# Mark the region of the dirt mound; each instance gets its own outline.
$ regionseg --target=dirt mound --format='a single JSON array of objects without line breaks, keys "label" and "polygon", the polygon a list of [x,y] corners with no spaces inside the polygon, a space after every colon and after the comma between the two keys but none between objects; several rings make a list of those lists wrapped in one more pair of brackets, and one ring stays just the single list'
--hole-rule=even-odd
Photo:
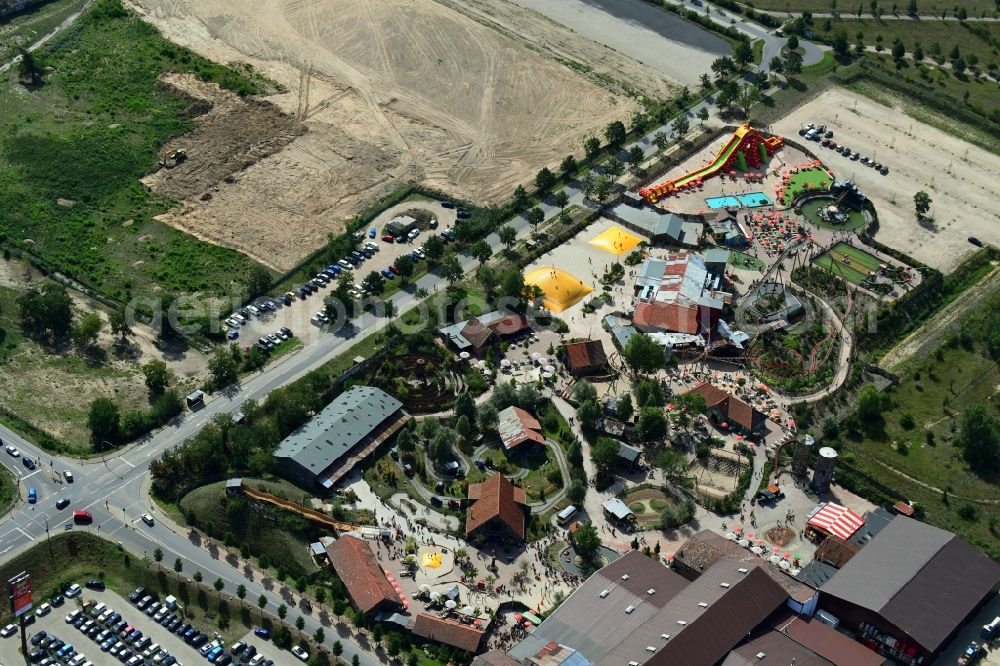
[{"label": "dirt mound", "polygon": [[[191,104],[184,113],[195,118],[197,126],[194,130],[173,140],[161,150],[161,166],[143,181],[156,192],[178,199],[198,198],[228,176],[240,172],[260,160],[281,150],[306,130],[305,126],[270,103],[262,100],[242,98],[213,84],[202,82],[192,75],[172,73],[163,77],[160,82],[163,87],[189,100]],[[177,150],[183,150],[187,159],[178,160],[170,155]]]}]

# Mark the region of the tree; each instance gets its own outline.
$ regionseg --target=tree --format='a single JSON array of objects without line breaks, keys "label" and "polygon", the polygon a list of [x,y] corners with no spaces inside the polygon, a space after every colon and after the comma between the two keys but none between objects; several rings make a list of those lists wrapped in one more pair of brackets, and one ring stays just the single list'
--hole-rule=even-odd
[{"label": "tree", "polygon": [[258,608],[262,610],[266,607],[267,603],[267,599],[265,595],[261,594],[257,601]]},{"label": "tree", "polygon": [[567,499],[574,504],[581,504],[585,500],[586,492],[586,486],[579,480],[575,480],[567,487],[566,494]]},{"label": "tree", "polygon": [[480,430],[487,430],[496,428],[498,421],[498,411],[494,405],[487,403],[478,407],[476,420]]},{"label": "tree", "polygon": [[596,187],[596,177],[592,172],[588,171],[581,177],[580,186],[581,190],[586,198],[590,198],[594,192]]},{"label": "tree", "polygon": [[522,185],[518,185],[513,195],[513,204],[515,211],[520,212],[526,209],[530,202],[530,198],[526,190]]},{"label": "tree", "polygon": [[595,559],[601,545],[601,541],[595,526],[590,521],[579,525],[575,532],[573,532],[571,536],[576,554],[586,562],[591,562]]},{"label": "tree", "polygon": [[979,473],[990,473],[1000,467],[1000,430],[996,421],[981,404],[973,404],[966,409],[962,416],[957,442],[962,447],[964,456],[973,471]]},{"label": "tree", "polygon": [[493,255],[493,251],[490,245],[484,240],[479,240],[469,248],[469,254],[474,258],[483,263],[489,260]]},{"label": "tree", "polygon": [[772,73],[780,75],[785,72],[785,60],[780,56],[775,56],[768,62],[768,68]]},{"label": "tree", "polygon": [[734,51],[734,59],[741,69],[744,69],[754,62],[754,50],[749,40],[744,40],[739,41]]},{"label": "tree", "polygon": [[627,133],[625,126],[621,121],[613,121],[605,127],[604,135],[610,146],[617,146],[625,140]]},{"label": "tree", "polygon": [[472,427],[469,416],[461,415],[456,419],[455,426],[456,431],[463,441],[468,441],[472,433]]},{"label": "tree", "polygon": [[103,325],[101,318],[95,312],[89,312],[81,316],[79,320],[72,330],[72,336],[76,344],[82,348],[87,348],[95,344]]},{"label": "tree", "polygon": [[120,438],[120,416],[118,407],[112,400],[106,397],[99,397],[91,402],[88,415],[88,424],[93,441],[98,444],[104,440],[114,443]]},{"label": "tree", "polygon": [[247,282],[248,296],[252,299],[265,295],[270,288],[272,277],[269,271],[263,266],[259,264],[254,264],[250,270]]},{"label": "tree", "polygon": [[638,433],[643,441],[649,442],[663,439],[666,435],[667,431],[667,420],[662,410],[655,407],[644,407],[641,411],[637,426]]},{"label": "tree", "polygon": [[909,0],[908,5],[908,13],[912,16],[917,16],[918,12],[917,0]]},{"label": "tree", "polygon": [[305,622],[303,617],[302,616],[298,616],[295,622],[295,625],[298,630],[301,631],[303,630],[305,626]]},{"label": "tree", "polygon": [[584,380],[575,383],[571,391],[573,400],[578,404],[581,404],[588,401],[592,401],[597,399],[597,390],[590,382]]},{"label": "tree", "polygon": [[411,453],[416,449],[412,434],[409,429],[403,429],[397,437],[396,446],[404,453]]},{"label": "tree", "polygon": [[591,459],[594,465],[597,470],[597,474],[606,478],[613,474],[614,470],[619,458],[620,443],[616,440],[608,437],[600,437],[597,441],[591,448]]},{"label": "tree", "polygon": [[647,335],[643,333],[638,333],[630,337],[623,352],[623,357],[633,371],[639,374],[648,374],[663,368],[665,364],[665,357],[664,348]]},{"label": "tree", "polygon": [[849,57],[850,51],[850,47],[846,31],[840,30],[835,35],[832,42],[832,47],[835,54],[843,58]]},{"label": "tree", "polygon": [[626,393],[617,400],[616,410],[619,416],[625,421],[630,421],[634,413],[634,407],[631,394],[630,393]]},{"label": "tree", "polygon": [[600,151],[600,140],[596,137],[589,137],[584,140],[583,145],[584,150],[587,157],[592,157]]},{"label": "tree", "polygon": [[221,599],[221,592],[224,588],[226,583],[219,577],[213,582],[213,586]]},{"label": "tree", "polygon": [[524,278],[523,273],[516,269],[508,269],[501,275],[500,284],[500,291],[501,295],[511,298],[523,298],[525,289]]},{"label": "tree", "polygon": [[761,101],[762,97],[760,90],[757,86],[746,84],[741,86],[736,100],[742,111],[745,117],[749,118],[751,109]]},{"label": "tree", "polygon": [[634,171],[638,171],[645,158],[644,152],[640,146],[636,145],[629,150],[627,154],[627,161]]},{"label": "tree", "polygon": [[666,448],[660,452],[657,458],[657,465],[664,473],[666,479],[674,479],[683,475],[687,467],[687,462],[685,456],[670,448]]},{"label": "tree", "polygon": [[798,36],[792,33],[787,40],[786,46],[789,51],[795,51],[800,47],[800,42]]},{"label": "tree", "polygon": [[900,41],[897,37],[894,41],[893,46],[891,51],[893,58],[897,61],[902,60],[906,53],[905,48],[901,40]]},{"label": "tree", "polygon": [[157,563],[161,562],[164,556],[163,552],[161,548],[157,547],[154,551],[154,559]]},{"label": "tree", "polygon": [[656,132],[653,137],[652,141],[655,146],[661,151],[666,149],[670,144],[670,139],[666,133],[661,130]]},{"label": "tree", "polygon": [[343,653],[343,646],[341,641],[337,640],[333,643],[332,650],[333,654],[338,657]]},{"label": "tree", "polygon": [[675,118],[671,126],[671,128],[678,141],[683,140],[690,128],[690,123],[686,114],[682,114]]},{"label": "tree", "polygon": [[966,62],[962,57],[958,57],[951,61],[952,69],[956,76],[960,76],[965,73],[966,67]]},{"label": "tree", "polygon": [[457,258],[453,255],[450,255],[440,262],[440,274],[452,285],[462,277],[463,273],[461,266]]},{"label": "tree", "polygon": [[174,571],[179,574],[183,571],[183,563],[180,557],[176,557],[173,567]]},{"label": "tree", "polygon": [[428,449],[428,454],[436,463],[441,464],[451,459],[453,455],[454,432],[447,428],[441,428],[434,436]]},{"label": "tree", "polygon": [[959,21],[965,21],[968,17],[968,13],[967,9],[963,6],[959,6],[956,16]]},{"label": "tree", "polygon": [[21,325],[24,329],[32,333],[56,339],[62,338],[71,332],[73,317],[72,301],[65,287],[57,283],[46,283],[40,290],[32,289],[21,295],[17,301],[20,313]]},{"label": "tree", "polygon": [[604,165],[604,171],[610,178],[615,179],[619,178],[625,172],[625,166],[623,162],[613,155]]},{"label": "tree", "polygon": [[708,120],[710,114],[706,106],[702,106],[696,114],[702,125]]},{"label": "tree", "polygon": [[881,418],[883,407],[883,396],[874,385],[868,384],[862,388],[857,397],[856,402],[856,413],[861,420],[867,422],[872,422]]},{"label": "tree", "polygon": [[536,206],[527,211],[525,215],[526,220],[533,226],[533,230],[537,231],[537,226],[545,220],[545,213],[541,208]]},{"label": "tree", "polygon": [[241,606],[247,594],[247,590],[244,584],[241,583],[237,586],[236,591],[236,596],[241,600]]},{"label": "tree", "polygon": [[715,73],[717,82],[726,78],[730,74],[736,71],[736,66],[734,61],[725,55],[714,60],[711,66],[712,71]]},{"label": "tree", "polygon": [[[656,379],[646,379],[638,382],[635,389],[637,402],[640,407],[654,406],[661,407],[665,404],[665,395],[663,387]],[[675,402],[680,398],[682,394],[675,396]]]},{"label": "tree", "polygon": [[542,191],[547,190],[555,184],[557,179],[555,175],[546,167],[544,167],[538,171],[535,177],[535,184],[538,190]]},{"label": "tree", "polygon": [[569,201],[569,197],[565,191],[566,190],[560,190],[553,195],[553,203],[562,210],[568,205]]},{"label": "tree", "polygon": [[597,179],[594,185],[594,192],[597,199],[601,203],[609,197],[613,190],[613,181],[608,176],[602,175],[597,178]]},{"label": "tree", "polygon": [[203,576],[202,572],[198,571],[196,571],[193,575],[193,579],[195,582],[200,584],[203,580]]},{"label": "tree", "polygon": [[18,68],[19,81],[26,86],[35,86],[40,85],[43,81],[44,70],[38,62],[32,52],[22,47],[17,49],[20,57],[20,62]]},{"label": "tree", "polygon": [[573,155],[567,155],[561,162],[559,167],[561,172],[566,175],[573,175],[577,170],[579,165],[576,159]]},{"label": "tree", "polygon": [[712,87],[712,82],[710,77],[707,73],[703,73],[700,77],[700,87],[703,92],[709,91]]},{"label": "tree", "polygon": [[918,191],[914,196],[914,201],[915,211],[919,219],[920,218],[926,215],[929,211],[932,201],[931,197],[925,191]]},{"label": "tree", "polygon": [[386,284],[386,279],[379,271],[371,270],[362,281],[362,285],[367,292],[371,294],[378,295],[382,294],[385,290]]},{"label": "tree", "polygon": [[112,334],[118,337],[120,342],[124,343],[126,339],[134,336],[134,333],[125,314],[122,310],[114,310],[109,315],[109,323]]},{"label": "tree", "polygon": [[279,619],[284,620],[287,615],[287,606],[283,603],[277,607],[277,612]]},{"label": "tree", "polygon": [[208,366],[214,382],[217,387],[225,387],[234,383],[238,379],[239,371],[239,367],[232,353],[229,348],[218,348],[209,361]]},{"label": "tree", "polygon": [[795,75],[801,73],[802,69],[803,59],[799,53],[795,51],[789,51],[786,56],[784,69],[786,74],[791,75]]},{"label": "tree", "polygon": [[441,237],[435,234],[429,237],[424,244],[424,251],[428,261],[430,262],[434,262],[440,259],[443,255],[445,249],[445,245]]},{"label": "tree", "polygon": [[466,416],[471,423],[475,423],[476,415],[476,408],[475,401],[469,393],[463,393],[456,398],[454,409],[455,416]]}]

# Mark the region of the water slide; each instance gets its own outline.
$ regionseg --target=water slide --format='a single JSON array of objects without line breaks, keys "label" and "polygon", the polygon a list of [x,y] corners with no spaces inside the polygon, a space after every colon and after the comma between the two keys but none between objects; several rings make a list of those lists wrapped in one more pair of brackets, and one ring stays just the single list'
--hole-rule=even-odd
[{"label": "water slide", "polygon": [[758,150],[758,145],[763,142],[767,156],[774,153],[783,143],[781,137],[763,137],[748,124],[742,124],[722,147],[710,164],[675,179],[663,181],[654,185],[640,189],[640,195],[654,203],[662,196],[698,180],[715,176],[733,163],[737,151],[742,147],[748,156],[748,160],[754,166],[760,163],[754,151]]},{"label": "water slide", "polygon": [[336,534],[360,529],[361,526],[350,523],[341,522],[326,514],[274,496],[257,490],[244,484],[241,488],[241,492],[255,501],[267,503],[300,515],[313,522],[332,528]]}]

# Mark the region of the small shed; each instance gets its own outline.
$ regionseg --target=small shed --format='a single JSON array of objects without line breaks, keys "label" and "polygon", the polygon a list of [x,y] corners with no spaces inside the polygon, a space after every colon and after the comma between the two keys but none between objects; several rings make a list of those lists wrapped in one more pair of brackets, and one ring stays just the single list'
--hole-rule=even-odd
[{"label": "small shed", "polygon": [[621,522],[631,521],[635,520],[635,515],[621,499],[617,498],[613,498],[606,501],[602,504],[603,511],[608,518]]}]

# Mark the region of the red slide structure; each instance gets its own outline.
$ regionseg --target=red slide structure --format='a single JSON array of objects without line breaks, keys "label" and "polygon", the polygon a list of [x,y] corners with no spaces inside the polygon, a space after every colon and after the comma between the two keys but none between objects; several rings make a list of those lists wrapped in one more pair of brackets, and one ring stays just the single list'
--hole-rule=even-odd
[{"label": "red slide structure", "polygon": [[696,170],[674,179],[666,180],[639,190],[640,195],[648,201],[653,203],[677,190],[687,186],[699,183],[704,179],[714,176],[735,166],[743,170],[749,167],[758,167],[765,156],[770,156],[783,146],[783,138],[779,136],[766,137],[748,124],[742,124],[731,136],[722,147],[709,165]]}]

